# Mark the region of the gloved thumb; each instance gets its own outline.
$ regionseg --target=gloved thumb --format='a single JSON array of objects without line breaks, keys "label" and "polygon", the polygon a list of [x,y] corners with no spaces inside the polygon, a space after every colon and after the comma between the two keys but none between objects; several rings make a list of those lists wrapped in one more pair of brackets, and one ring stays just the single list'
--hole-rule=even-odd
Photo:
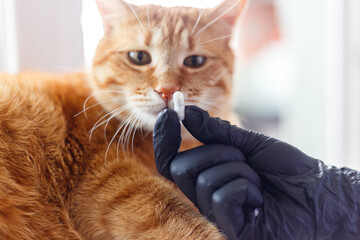
[{"label": "gloved thumb", "polygon": [[181,128],[179,120],[177,116],[176,112],[170,109],[164,109],[159,115],[154,127],[153,136],[153,142],[155,157],[156,164],[158,172],[170,180],[173,181],[170,171],[170,165],[172,161],[178,153],[181,143]]},{"label": "gloved thumb", "polygon": [[185,118],[183,121],[185,128],[198,140],[205,144],[211,143],[215,143],[233,146],[241,150],[246,157],[253,155],[259,150],[259,146],[268,141],[269,145],[274,139],[268,137],[262,134],[240,128],[234,125],[232,125],[227,121],[222,120],[219,118],[211,118],[207,112],[195,106],[186,106],[185,111]]},{"label": "gloved thumb", "polygon": [[318,162],[306,155],[298,149],[286,143],[259,133],[240,128],[218,118],[211,118],[208,113],[197,107],[193,106],[190,106],[185,108],[185,118],[183,123],[187,130],[197,139],[205,144],[211,143],[215,143],[233,146],[238,149],[243,153],[251,167],[258,172],[297,174],[305,172],[317,166]]}]

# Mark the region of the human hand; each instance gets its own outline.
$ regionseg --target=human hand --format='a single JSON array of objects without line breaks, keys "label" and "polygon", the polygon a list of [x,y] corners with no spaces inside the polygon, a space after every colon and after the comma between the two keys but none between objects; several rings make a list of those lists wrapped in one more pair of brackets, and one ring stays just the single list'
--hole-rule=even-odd
[{"label": "human hand", "polygon": [[360,196],[360,173],[346,168],[340,169],[328,167],[321,162],[306,155],[299,150],[288,144],[261,134],[241,129],[217,118],[212,118],[204,111],[196,107],[186,107],[186,117],[183,123],[187,130],[205,145],[183,152],[178,152],[181,143],[180,126],[176,113],[171,110],[167,110],[160,115],[154,129],[154,145],[156,164],[159,172],[169,179],[174,181],[184,193],[200,210],[209,220],[214,221],[230,239],[360,239]]}]

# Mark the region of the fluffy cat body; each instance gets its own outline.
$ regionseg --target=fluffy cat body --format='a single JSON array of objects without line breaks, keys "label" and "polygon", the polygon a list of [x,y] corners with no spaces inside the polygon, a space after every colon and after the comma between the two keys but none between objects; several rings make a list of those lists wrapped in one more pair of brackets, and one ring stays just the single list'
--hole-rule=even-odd
[{"label": "fluffy cat body", "polygon": [[[164,97],[165,91],[181,89],[185,94],[186,103],[199,105],[216,115],[226,118],[230,111],[228,101],[230,92],[233,57],[226,38],[208,44],[200,51],[195,45],[216,38],[220,32],[213,26],[208,28],[207,39],[201,37],[194,39],[191,32],[194,26],[201,30],[214,16],[212,11],[200,20],[198,10],[183,8],[164,9],[159,7],[132,7],[118,0],[99,0],[98,4],[103,16],[106,33],[98,47],[91,76],[80,74],[57,76],[35,73],[25,73],[16,75],[0,74],[0,239],[213,239],[224,239],[223,235],[185,200],[173,185],[156,174],[151,136],[150,132],[159,111],[166,107],[172,107],[172,100]],[[209,54],[207,71],[177,67],[179,60],[189,55],[187,51],[193,54]],[[144,67],[128,64],[125,52],[144,49],[150,52],[154,64]],[[234,4],[237,14],[243,7],[244,1],[227,1],[215,10],[223,12]],[[127,28],[129,39],[123,35],[124,24],[137,27]],[[206,105],[207,97],[213,97],[213,104]],[[232,22],[231,15],[227,14],[225,20]],[[134,9],[139,15],[128,15]],[[193,145],[193,141],[186,141],[187,147]],[[119,12],[126,20],[119,21]],[[149,19],[147,29],[142,23]],[[135,43],[134,35],[143,46]],[[216,99],[215,93],[224,96]],[[84,102],[89,109],[84,111]],[[201,89],[209,89],[205,94]],[[116,35],[121,32],[121,39]]]},{"label": "fluffy cat body", "polygon": [[[34,74],[12,76],[2,76],[0,92],[1,99],[0,112],[1,119],[0,136],[1,141],[0,148],[0,239],[184,239],[222,239],[214,227],[207,222],[175,193],[173,187],[158,177],[149,169],[153,169],[151,134],[146,137],[136,136],[134,142],[134,156],[130,153],[125,157],[120,150],[118,157],[115,144],[108,152],[107,168],[104,164],[104,158],[107,147],[103,132],[104,127],[98,127],[90,142],[88,133],[102,111],[101,107],[88,112],[87,118],[82,114],[74,119],[74,115],[82,110],[84,102],[90,93],[90,89],[85,87],[85,75],[73,75],[57,77]],[[112,134],[118,127],[118,121],[112,121],[107,127],[107,132]],[[195,226],[199,226],[197,234]]]}]

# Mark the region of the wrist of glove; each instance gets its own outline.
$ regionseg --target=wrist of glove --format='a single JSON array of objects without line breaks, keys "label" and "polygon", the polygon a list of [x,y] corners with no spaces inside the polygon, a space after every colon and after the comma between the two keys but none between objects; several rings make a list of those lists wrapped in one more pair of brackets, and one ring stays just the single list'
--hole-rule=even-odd
[{"label": "wrist of glove", "polygon": [[186,117],[183,123],[187,130],[205,145],[183,152],[178,152],[181,143],[180,124],[175,112],[171,110],[166,110],[161,113],[154,128],[154,148],[157,169],[161,174],[175,183],[209,220],[214,222],[226,235],[230,239],[337,239],[337,235],[343,239],[360,239],[360,209],[359,190],[360,174],[354,170],[346,169],[329,168],[321,162],[306,155],[299,150],[288,144],[261,134],[241,129],[217,118],[211,118],[207,113],[196,107],[186,107]]}]

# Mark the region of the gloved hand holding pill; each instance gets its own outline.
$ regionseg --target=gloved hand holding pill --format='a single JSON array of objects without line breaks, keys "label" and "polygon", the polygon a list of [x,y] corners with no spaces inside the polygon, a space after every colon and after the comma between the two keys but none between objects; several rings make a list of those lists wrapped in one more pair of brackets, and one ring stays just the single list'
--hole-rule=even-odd
[{"label": "gloved hand holding pill", "polygon": [[185,111],[185,117],[182,123],[190,133],[205,145],[183,152],[179,152],[181,141],[179,119],[175,111],[168,109],[160,114],[154,128],[153,136],[156,165],[158,170],[161,174],[175,183],[209,220],[214,222],[226,235],[230,239],[344,239],[360,239],[360,173],[354,170],[343,168],[328,167],[322,162],[306,155],[296,148],[286,143],[262,134],[239,128],[217,118],[210,118],[208,113],[194,106],[186,106]]}]

